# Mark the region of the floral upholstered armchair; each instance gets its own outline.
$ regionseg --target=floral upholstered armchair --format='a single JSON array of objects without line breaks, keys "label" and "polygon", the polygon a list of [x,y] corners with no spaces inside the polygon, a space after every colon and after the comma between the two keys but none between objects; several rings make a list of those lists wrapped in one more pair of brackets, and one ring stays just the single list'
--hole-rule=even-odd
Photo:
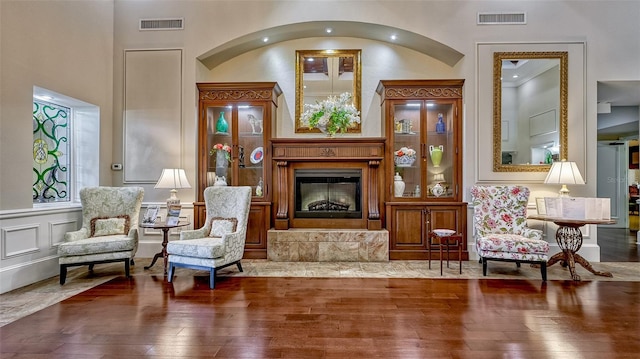
[{"label": "floral upholstered armchair", "polygon": [[60,272],[60,285],[65,283],[68,267],[88,265],[91,272],[95,264],[121,261],[125,262],[125,275],[129,276],[130,265],[136,252],[138,244],[138,222],[144,191],[142,187],[88,187],[80,190],[83,222],[82,227],[77,231],[65,233],[64,242],[59,244],[58,249]]},{"label": "floral upholstered armchair", "polygon": [[483,265],[483,275],[487,275],[487,260],[506,261],[514,261],[519,268],[521,262],[539,264],[543,281],[546,281],[546,264],[548,259],[549,243],[542,239],[542,231],[526,227],[526,210],[530,193],[528,188],[521,186],[473,186],[471,191],[474,210],[473,221],[477,252]]},{"label": "floral upholstered armchair", "polygon": [[205,224],[201,229],[180,231],[180,240],[169,242],[167,246],[169,268],[168,281],[172,282],[176,267],[181,267],[199,270],[206,270],[210,271],[209,285],[212,290],[215,286],[216,270],[235,264],[242,273],[241,259],[244,253],[248,220],[251,202],[251,187],[245,186],[215,186],[204,189],[204,198],[206,210],[206,219]]}]

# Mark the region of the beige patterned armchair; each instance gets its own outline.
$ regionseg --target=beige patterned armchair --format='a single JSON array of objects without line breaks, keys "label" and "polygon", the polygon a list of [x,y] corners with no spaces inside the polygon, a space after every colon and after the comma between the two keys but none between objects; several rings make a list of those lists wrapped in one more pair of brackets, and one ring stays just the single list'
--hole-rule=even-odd
[{"label": "beige patterned armchair", "polygon": [[172,282],[176,266],[199,270],[206,270],[210,271],[209,285],[212,290],[215,286],[216,270],[235,264],[242,273],[241,261],[244,251],[249,211],[251,203],[251,187],[214,186],[204,189],[204,198],[206,209],[206,219],[204,227],[192,231],[180,231],[180,240],[169,242],[167,246],[169,268],[168,281]]},{"label": "beige patterned armchair", "polygon": [[138,247],[138,222],[144,191],[142,187],[88,187],[80,190],[80,196],[82,207],[83,222],[81,230],[65,233],[64,242],[59,244],[58,249],[60,272],[60,285],[65,283],[68,267],[88,265],[91,272],[95,264],[123,261],[125,265],[125,275],[129,277],[130,265]]},{"label": "beige patterned armchair", "polygon": [[526,212],[530,190],[521,186],[474,186],[471,190],[474,211],[473,222],[477,252],[483,265],[483,275],[487,276],[487,260],[515,262],[519,268],[521,263],[532,263],[539,264],[543,281],[546,281],[546,264],[548,259],[549,243],[542,239],[542,231],[527,227]]}]

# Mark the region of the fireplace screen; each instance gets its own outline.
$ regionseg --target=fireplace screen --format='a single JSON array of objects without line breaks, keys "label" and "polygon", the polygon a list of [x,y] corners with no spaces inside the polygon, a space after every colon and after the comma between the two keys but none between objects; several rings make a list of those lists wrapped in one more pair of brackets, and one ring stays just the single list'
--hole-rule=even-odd
[{"label": "fireplace screen", "polygon": [[300,218],[362,218],[361,199],[361,170],[345,169],[318,169],[308,170],[295,170],[295,217]]}]

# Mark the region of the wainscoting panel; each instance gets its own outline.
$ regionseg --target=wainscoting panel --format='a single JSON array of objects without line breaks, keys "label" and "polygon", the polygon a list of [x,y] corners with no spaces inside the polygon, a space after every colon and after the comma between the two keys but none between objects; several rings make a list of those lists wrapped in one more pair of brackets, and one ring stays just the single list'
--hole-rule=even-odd
[{"label": "wainscoting panel", "polygon": [[57,246],[63,239],[66,232],[78,229],[82,219],[80,204],[62,207],[40,208],[33,208],[0,212],[0,294],[58,275],[59,271],[57,251]]},{"label": "wainscoting panel", "polygon": [[64,239],[64,235],[68,232],[75,231],[79,229],[82,224],[76,220],[72,220],[70,221],[55,221],[49,222],[49,243],[50,247],[57,247]]},{"label": "wainscoting panel", "polygon": [[38,242],[39,232],[39,224],[35,223],[26,225],[2,228],[2,259],[7,259],[13,257],[35,252],[39,250],[37,242]]}]

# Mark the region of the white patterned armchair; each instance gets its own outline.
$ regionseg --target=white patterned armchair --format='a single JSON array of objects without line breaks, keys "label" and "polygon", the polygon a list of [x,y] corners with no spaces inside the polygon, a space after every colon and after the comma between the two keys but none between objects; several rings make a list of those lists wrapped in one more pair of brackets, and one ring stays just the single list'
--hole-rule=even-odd
[{"label": "white patterned armchair", "polygon": [[144,191],[142,187],[88,187],[80,190],[80,195],[83,219],[82,228],[77,231],[65,233],[64,242],[59,244],[58,249],[60,272],[60,285],[65,283],[68,267],[88,265],[91,272],[95,264],[121,261],[125,261],[125,273],[128,278],[130,274],[130,261],[132,264],[138,245],[138,222]]},{"label": "white patterned armchair", "polygon": [[519,268],[521,263],[532,263],[539,264],[543,281],[546,281],[546,264],[548,259],[549,243],[542,239],[542,231],[526,227],[526,211],[530,192],[528,188],[521,186],[474,186],[471,190],[474,212],[473,221],[477,252],[483,265],[483,275],[487,275],[487,260],[508,261],[514,261]]},{"label": "white patterned armchair", "polygon": [[251,187],[215,186],[204,189],[204,198],[206,209],[206,220],[204,225],[201,229],[180,232],[180,240],[169,242],[167,246],[169,268],[168,281],[172,282],[176,266],[199,270],[206,270],[210,271],[209,285],[212,290],[215,286],[216,270],[235,264],[242,273],[241,261],[244,251],[248,219],[251,202]]}]

